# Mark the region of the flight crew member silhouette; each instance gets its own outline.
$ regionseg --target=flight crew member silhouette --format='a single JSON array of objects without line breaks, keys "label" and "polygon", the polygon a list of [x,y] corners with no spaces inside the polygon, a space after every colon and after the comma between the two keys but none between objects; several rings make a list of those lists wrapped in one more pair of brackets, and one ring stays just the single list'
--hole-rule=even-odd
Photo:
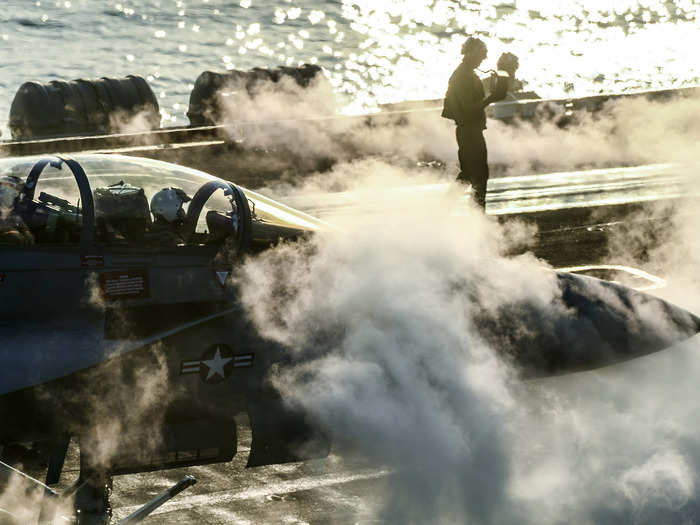
[{"label": "flight crew member silhouette", "polygon": [[489,175],[486,145],[483,134],[486,124],[485,107],[491,103],[503,99],[506,95],[505,86],[499,84],[492,94],[486,97],[481,81],[474,71],[488,55],[485,43],[477,38],[469,37],[462,46],[463,59],[450,78],[441,116],[456,121],[456,133],[460,171],[456,181],[471,185],[474,199],[481,208],[485,208],[486,187]]}]

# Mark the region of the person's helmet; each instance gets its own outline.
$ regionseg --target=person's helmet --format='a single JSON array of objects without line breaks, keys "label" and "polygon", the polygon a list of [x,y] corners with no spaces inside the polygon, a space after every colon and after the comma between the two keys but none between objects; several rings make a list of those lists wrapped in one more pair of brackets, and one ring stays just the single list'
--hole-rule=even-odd
[{"label": "person's helmet", "polygon": [[151,212],[156,219],[161,218],[170,223],[184,220],[186,216],[185,212],[182,207],[184,203],[191,200],[184,191],[178,188],[164,188],[156,193],[152,198],[150,204]]},{"label": "person's helmet", "polygon": [[0,176],[0,209],[9,209],[14,207],[24,185],[22,179],[13,175]]},{"label": "person's helmet", "polygon": [[514,75],[519,66],[519,61],[518,57],[514,54],[509,52],[503,52],[499,58],[497,64],[497,69],[507,72],[512,75]]},{"label": "person's helmet", "polygon": [[485,57],[487,53],[487,47],[485,43],[481,39],[474,37],[468,37],[462,46],[461,50],[462,56],[476,51],[481,51]]}]

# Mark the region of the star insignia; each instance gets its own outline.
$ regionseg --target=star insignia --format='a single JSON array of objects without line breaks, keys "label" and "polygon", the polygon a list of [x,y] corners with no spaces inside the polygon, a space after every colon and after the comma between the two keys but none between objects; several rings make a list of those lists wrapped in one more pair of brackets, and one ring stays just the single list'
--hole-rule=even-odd
[{"label": "star insignia", "polygon": [[201,365],[199,370],[202,381],[209,384],[219,383],[228,377],[231,373],[233,369],[233,352],[227,345],[217,344],[209,348],[204,354],[201,360]]}]

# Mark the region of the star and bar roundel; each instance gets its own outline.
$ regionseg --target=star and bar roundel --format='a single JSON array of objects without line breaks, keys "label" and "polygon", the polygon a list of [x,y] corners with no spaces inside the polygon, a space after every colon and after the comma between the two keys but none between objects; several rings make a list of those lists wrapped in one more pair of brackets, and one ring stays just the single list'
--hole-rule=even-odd
[{"label": "star and bar roundel", "polygon": [[223,344],[214,344],[206,349],[199,360],[181,361],[181,375],[194,374],[199,374],[201,380],[207,384],[214,384],[222,382],[229,377],[236,368],[248,368],[252,367],[254,354],[250,353],[240,354],[234,354],[233,350],[227,345]]}]

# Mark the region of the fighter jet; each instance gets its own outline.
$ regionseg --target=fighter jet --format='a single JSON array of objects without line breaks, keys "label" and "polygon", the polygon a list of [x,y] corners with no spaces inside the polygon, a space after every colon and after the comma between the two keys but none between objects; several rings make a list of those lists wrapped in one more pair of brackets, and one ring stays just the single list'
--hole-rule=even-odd
[{"label": "fighter jet", "polygon": [[[8,448],[11,443],[39,443],[49,453],[46,483],[58,483],[70,437],[82,443],[83,480],[96,468],[87,451],[103,424],[118,433],[119,447],[109,451],[109,469],[114,474],[227,461],[236,453],[235,413],[247,412],[257,435],[249,461],[250,466],[327,455],[329,444],[319,437],[316,448],[308,444],[312,433],[303,416],[286,410],[277,395],[263,383],[266,369],[287,359],[284,348],[259,338],[237,302],[230,275],[241,257],[283,239],[294,239],[324,227],[321,221],[259,195],[198,171],[147,159],[99,155],[71,158],[12,158],[0,160],[0,190],[4,196],[0,233],[0,442]],[[303,452],[291,452],[303,442]]]},{"label": "fighter jet", "polygon": [[[236,414],[247,412],[253,435],[248,467],[323,457],[330,451],[330,442],[308,414],[287,405],[265,379],[272,368],[294,365],[293,351],[259,334],[240,303],[234,273],[243,258],[283,240],[293,241],[333,228],[322,221],[235,184],[189,168],[144,158],[97,154],[62,157],[0,159],[0,442],[6,451],[19,442],[45,453],[47,464],[46,484],[58,483],[71,439],[80,445],[82,486],[91,485],[92,496],[81,499],[84,511],[102,497],[107,476],[228,461],[236,454]],[[700,331],[700,318],[659,299],[613,283],[563,272],[557,274],[562,303],[570,314],[553,322],[535,305],[519,303],[476,317],[485,339],[509,350],[507,357],[530,378],[603,367],[666,348]],[[526,317],[530,331],[509,331],[509,319]],[[665,328],[641,321],[650,310],[663,319]]]}]

